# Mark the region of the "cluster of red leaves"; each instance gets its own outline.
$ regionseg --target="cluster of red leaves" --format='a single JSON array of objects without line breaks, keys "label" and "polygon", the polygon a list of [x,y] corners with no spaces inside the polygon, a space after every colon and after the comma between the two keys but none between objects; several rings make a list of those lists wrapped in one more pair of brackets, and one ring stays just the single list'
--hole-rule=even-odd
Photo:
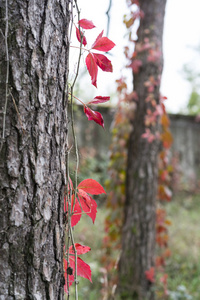
[{"label": "cluster of red leaves", "polygon": [[[91,49],[87,50],[89,52],[87,56],[85,61],[87,69],[90,75],[92,84],[97,88],[97,83],[98,67],[103,71],[108,72],[112,72],[113,70],[112,64],[110,60],[104,55],[99,53],[95,53],[94,50],[106,52],[110,51],[115,45],[111,40],[106,37],[103,37],[103,30],[97,37],[95,41],[92,45]],[[104,128],[104,123],[102,115],[98,112],[93,110],[86,105],[84,105],[84,111],[89,121],[92,120]],[[79,26],[84,29],[91,29],[95,27],[92,21],[85,19],[81,19],[79,22]],[[76,35],[79,42],[86,46],[87,42],[86,38],[81,30],[76,26]],[[110,100],[110,97],[105,97],[100,96],[93,98],[95,99],[87,104],[97,104],[106,102]]]},{"label": "cluster of red leaves", "polygon": [[[162,133],[157,136],[151,132],[149,128],[146,128],[146,130],[142,137],[147,139],[150,143],[158,138],[161,140],[162,146],[162,150],[159,154],[159,166],[158,189],[158,199],[161,201],[171,201],[172,193],[169,187],[171,179],[172,167],[169,163],[168,158],[168,151],[171,146],[173,139],[171,133],[169,129],[170,123],[169,118],[166,112],[164,101],[168,98],[164,97],[160,97],[160,104],[154,107],[156,108],[153,112],[147,111],[147,115],[145,121],[146,126],[153,126],[157,117],[160,116],[160,121],[162,128]],[[172,224],[166,217],[166,212],[164,209],[158,208],[156,214],[156,243],[160,249],[159,254],[156,258],[156,266],[151,268],[145,272],[146,277],[151,283],[155,282],[155,276],[156,270],[160,271],[163,275],[160,279],[160,283],[163,285],[164,293],[167,294],[167,274],[163,272],[166,260],[171,254],[171,253],[168,247],[168,226]],[[151,96],[149,98],[147,102],[152,102]],[[145,86],[148,88],[151,86],[149,84]]]},{"label": "cluster of red leaves", "polygon": [[[96,50],[106,52],[110,51],[115,45],[111,40],[106,37],[103,37],[103,30],[97,37],[90,50],[88,50],[89,53],[86,58],[86,65],[89,73],[91,77],[92,84],[96,87],[97,87],[97,81],[98,67],[102,69],[103,71],[108,72],[112,72],[113,68],[111,62],[105,55],[93,52],[90,51],[92,50]],[[79,21],[79,26],[83,28],[84,29],[91,29],[95,27],[92,21],[86,20],[87,19],[83,19]],[[88,45],[87,44],[87,40],[82,31],[80,31],[76,26],[76,33],[78,41],[81,42],[81,40],[84,46]]]},{"label": "cluster of red leaves", "polygon": [[[79,183],[76,190],[74,190],[72,181],[69,178],[67,196],[64,200],[64,212],[67,214],[68,226],[73,228],[79,222],[83,213],[88,215],[92,220],[94,224],[96,218],[97,210],[97,202],[89,195],[98,195],[106,192],[101,185],[96,181],[92,179],[86,179]],[[66,293],[69,293],[69,288],[75,280],[75,275],[83,277],[91,281],[92,283],[91,274],[91,270],[88,264],[83,261],[78,255],[84,254],[91,250],[88,246],[80,245],[82,244],[75,243],[69,247],[67,251],[65,251],[64,266],[64,270],[65,284],[64,289]],[[107,72],[112,72],[113,68],[110,60],[105,55],[93,52],[91,50],[108,51],[112,49],[115,45],[113,42],[106,37],[103,37],[103,30],[94,42],[86,58],[86,65],[92,80],[92,84],[97,88],[97,81],[98,67]],[[91,101],[87,105],[79,99],[75,97],[78,100],[84,105],[84,112],[89,120],[92,120],[104,128],[104,123],[102,115],[98,112],[91,109],[87,106],[106,102],[110,100],[110,97],[97,96]],[[91,20],[81,19],[78,23],[79,29],[76,25],[76,35],[79,42],[85,46],[87,45],[87,41],[82,30],[80,28],[85,29],[91,29],[95,27]]]},{"label": "cluster of red leaves", "polygon": [[[64,259],[64,270],[65,270],[64,274],[65,280],[65,284],[64,289],[67,294],[68,292],[68,287],[70,287],[73,283],[75,279],[74,277],[75,269],[75,252],[72,245],[71,247],[70,245],[68,253],[69,257],[69,264],[65,258]],[[90,266],[86,263],[79,257],[77,257],[77,275],[87,279],[91,281],[92,283],[91,275],[91,271]],[[76,242],[74,246],[75,248],[78,256],[79,255],[84,254],[90,251],[92,249],[91,248],[77,243]],[[67,256],[67,253],[64,254]]]},{"label": "cluster of red leaves", "polygon": [[[75,189],[74,191],[73,186],[71,179],[68,188],[68,198],[71,198],[71,217],[70,219],[71,223],[71,227],[74,227],[80,220],[83,213],[87,214],[92,220],[94,224],[96,218],[97,206],[96,202],[89,194],[93,195],[97,195],[101,194],[106,193],[104,189],[96,180],[92,179],[84,179],[77,187],[77,191],[76,193],[77,197],[74,204],[75,193]],[[68,286],[71,286],[74,281],[75,267],[75,251],[71,245],[68,252],[69,258],[69,265],[66,259],[64,259],[64,267],[65,273],[64,271],[65,281],[65,291],[68,292]],[[77,275],[89,279],[91,282],[91,271],[89,265],[84,262],[83,260],[78,257],[77,260]],[[91,250],[89,247],[78,244],[74,244],[78,255],[86,253]],[[65,199],[64,204],[64,212],[69,213],[68,209],[69,205],[68,204],[67,199]],[[67,256],[67,253],[64,254]]]},{"label": "cluster of red leaves", "polygon": [[[107,235],[104,241],[107,248],[107,254],[101,259],[109,265],[108,270],[113,267],[114,262],[109,251],[111,247],[116,249],[120,247],[119,237],[121,233],[121,228],[122,224],[119,221],[119,213],[121,213],[123,202],[123,198],[125,190],[124,166],[119,165],[121,160],[125,166],[127,152],[123,156],[119,155],[125,148],[127,136],[123,133],[123,127],[118,120],[128,120],[128,114],[124,117],[123,115],[124,109],[120,106],[116,115],[114,134],[115,144],[117,139],[119,148],[123,139],[123,150],[117,149],[116,158],[114,152],[111,157],[112,163],[111,172],[112,180],[110,180],[109,187],[112,191],[109,197],[108,207],[112,207],[112,211],[106,220],[105,227]],[[166,98],[162,97],[159,104],[155,101],[154,93],[160,81],[159,77],[150,76],[148,80],[144,84],[147,91],[147,95],[146,102],[148,107],[145,122],[146,129],[142,137],[147,139],[150,143],[156,140],[161,140],[164,149],[160,152],[160,158],[158,198],[169,201],[171,198],[171,192],[169,188],[170,172],[171,168],[167,159],[167,152],[172,143],[172,137],[169,128],[169,120],[163,102]],[[135,44],[135,49],[132,54],[129,47],[125,47],[125,57],[131,61],[127,66],[130,67],[135,75],[141,70],[144,58],[147,64],[156,63],[160,58],[160,52],[155,43],[150,41],[148,35],[151,29],[145,29],[146,36],[143,42],[139,43],[134,41],[132,27],[136,19],[144,17],[143,13],[139,8],[139,0],[128,0],[130,8],[133,4],[135,9],[130,13],[130,16],[124,19],[124,23],[129,30],[129,41]],[[170,221],[162,214],[164,210],[159,209],[157,212],[156,229],[156,239],[157,243],[162,249],[161,255],[157,256],[156,261],[156,265],[149,268],[145,273],[147,280],[153,283],[157,282],[156,271],[164,266],[166,258],[170,256],[170,251],[168,248],[168,231],[166,227],[170,225]],[[122,79],[118,81],[118,92],[125,95],[125,102],[129,98],[126,94],[126,81]],[[167,293],[167,274],[164,273],[164,268],[162,268],[162,275],[158,280],[163,286],[164,293]],[[162,132],[156,132],[155,127],[159,118],[161,122],[162,128]],[[132,97],[134,103],[140,100]],[[138,9],[134,6],[137,5]],[[146,52],[144,57],[144,52]]]}]

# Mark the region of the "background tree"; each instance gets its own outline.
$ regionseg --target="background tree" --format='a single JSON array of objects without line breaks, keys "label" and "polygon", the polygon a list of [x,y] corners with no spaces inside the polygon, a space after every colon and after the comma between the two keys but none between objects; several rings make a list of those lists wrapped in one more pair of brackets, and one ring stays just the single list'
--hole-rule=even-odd
[{"label": "background tree", "polygon": [[33,1],[15,0],[1,0],[0,5],[0,42],[1,46],[0,63],[0,106],[1,110],[0,119],[1,144],[0,165],[0,299],[63,299],[63,247],[64,229],[63,224],[64,186],[66,182],[66,166],[65,162],[66,148],[67,120],[66,107],[67,103],[66,92],[69,43],[68,45],[69,1],[55,0],[51,1],[37,0]]},{"label": "background tree", "polygon": [[[130,1],[140,6],[140,23],[138,31],[138,39],[135,45],[135,52],[132,59],[133,78],[134,90],[138,98],[136,108],[132,122],[132,130],[130,134],[129,141],[126,181],[125,215],[122,233],[122,251],[119,263],[119,276],[118,293],[121,299],[153,299],[152,283],[144,273],[154,265],[155,239],[156,205],[158,167],[157,163],[159,150],[159,140],[154,138],[152,142],[142,136],[147,128],[155,138],[158,129],[158,110],[160,101],[159,88],[163,62],[162,53],[162,40],[164,17],[166,0],[140,0],[142,1]],[[153,122],[148,120],[146,116],[153,117]]]}]

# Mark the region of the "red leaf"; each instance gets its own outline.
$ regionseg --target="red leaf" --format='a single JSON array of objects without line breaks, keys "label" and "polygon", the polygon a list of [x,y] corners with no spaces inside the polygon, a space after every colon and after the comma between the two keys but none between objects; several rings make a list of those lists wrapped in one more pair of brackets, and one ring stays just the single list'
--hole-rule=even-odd
[{"label": "red leaf", "polygon": [[81,35],[82,37],[82,42],[85,47],[87,44],[86,38],[81,31],[81,34],[79,30],[76,26],[76,35],[79,42],[81,43]]},{"label": "red leaf", "polygon": [[92,47],[92,49],[95,49],[101,51],[108,51],[112,49],[115,45],[111,40],[106,37],[102,37],[97,40],[95,42]]},{"label": "red leaf", "polygon": [[[75,204],[73,213],[71,217],[71,224],[72,228],[74,226],[80,221],[81,217],[82,211],[77,199],[76,198],[76,202]],[[71,213],[73,208],[74,195],[72,197],[71,209]],[[66,213],[65,204],[65,200],[64,203],[64,210]],[[67,211],[68,209],[68,202],[67,204]]]},{"label": "red leaf", "polygon": [[97,209],[97,205],[94,199],[93,199],[84,191],[80,189],[79,190],[78,196],[83,210],[92,220],[93,222],[93,224],[96,218]]},{"label": "red leaf", "polygon": [[145,271],[146,279],[153,283],[154,281],[155,283],[155,271],[154,267],[151,267],[149,270]]},{"label": "red leaf", "polygon": [[81,189],[78,190],[78,195],[82,209],[84,212],[89,213],[91,210],[91,199],[92,199],[86,192]]},{"label": "red leaf", "polygon": [[129,65],[130,69],[131,67],[132,69],[135,74],[139,72],[139,70],[142,65],[142,61],[138,59],[134,59],[133,62]]},{"label": "red leaf", "polygon": [[110,100],[110,97],[107,97],[97,96],[94,98],[95,99],[87,103],[90,104],[95,104],[104,103]]},{"label": "red leaf", "polygon": [[92,179],[86,179],[79,183],[79,184],[77,188],[80,189],[84,190],[84,191],[93,195],[96,195],[104,193],[106,194],[105,190],[104,189],[96,180]]},{"label": "red leaf", "polygon": [[94,58],[93,54],[89,53],[86,58],[86,65],[88,70],[91,77],[92,83],[96,88],[97,86],[97,78],[98,68]]},{"label": "red leaf", "polygon": [[95,111],[94,111],[86,106],[84,106],[84,112],[86,115],[89,121],[92,120],[96,122],[98,124],[104,128],[104,123],[102,115],[99,112]]},{"label": "red leaf", "polygon": [[74,208],[73,215],[71,217],[71,225],[72,227],[76,225],[80,220],[81,219],[82,211],[77,199],[76,198],[76,202]]},{"label": "red leaf", "polygon": [[[87,279],[91,281],[92,283],[91,275],[91,271],[90,266],[86,263],[80,258],[78,256],[77,261],[77,275]],[[75,269],[75,260],[74,256],[70,256],[69,261],[70,261],[70,265],[74,271]]]},{"label": "red leaf", "polygon": [[[92,249],[89,247],[84,245],[78,244],[80,243],[75,243],[75,247],[77,251],[77,255],[85,254],[86,253],[90,251]],[[69,248],[69,252],[70,254],[74,254],[74,251],[73,246],[70,246]]]},{"label": "red leaf", "polygon": [[95,200],[91,198],[91,208],[89,213],[86,214],[92,219],[93,223],[95,222],[97,211],[97,204]]},{"label": "red leaf", "polygon": [[97,42],[101,39],[103,35],[103,30],[98,36],[94,43],[93,42],[92,49],[94,47]]},{"label": "red leaf", "polygon": [[113,72],[113,68],[111,62],[105,55],[93,53],[96,64],[104,71],[109,72]]},{"label": "red leaf", "polygon": [[81,19],[79,22],[80,27],[84,28],[85,29],[91,29],[95,27],[95,26],[92,21],[86,20],[88,19]]},{"label": "red leaf", "polygon": [[[64,289],[67,294],[68,294],[68,290],[67,279],[67,275],[68,265],[66,259],[64,259],[64,272],[65,282]],[[74,281],[74,275],[69,275],[68,273],[69,287],[70,287]],[[72,269],[73,274],[74,272],[74,270]],[[69,267],[73,268],[71,266]]]}]

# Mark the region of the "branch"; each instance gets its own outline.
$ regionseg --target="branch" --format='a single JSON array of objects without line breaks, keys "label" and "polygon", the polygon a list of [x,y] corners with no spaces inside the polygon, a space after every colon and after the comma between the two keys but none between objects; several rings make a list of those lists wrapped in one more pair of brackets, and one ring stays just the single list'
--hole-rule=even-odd
[{"label": "branch", "polygon": [[106,34],[108,38],[110,26],[110,12],[112,5],[112,0],[109,0],[109,6],[107,12],[106,10],[107,20],[107,34]]}]

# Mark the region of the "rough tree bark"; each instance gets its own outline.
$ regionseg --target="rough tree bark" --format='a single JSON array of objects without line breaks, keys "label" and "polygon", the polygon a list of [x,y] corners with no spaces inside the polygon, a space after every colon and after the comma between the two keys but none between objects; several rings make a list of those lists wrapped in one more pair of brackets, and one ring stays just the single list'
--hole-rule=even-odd
[{"label": "rough tree bark", "polygon": [[[148,109],[154,110],[150,102],[146,101],[149,95],[147,87],[145,87],[145,82],[155,79],[154,84],[153,98],[159,103],[159,96],[160,78],[162,70],[163,61],[162,54],[162,40],[164,17],[166,0],[139,0],[140,8],[144,14],[144,18],[141,18],[138,33],[138,39],[136,43],[136,50],[145,43],[145,38],[148,38],[150,43],[159,55],[153,60],[148,59],[149,51],[138,51],[137,58],[143,61],[138,73],[134,73],[134,90],[137,92],[138,100],[133,122],[133,129],[130,135],[129,142],[127,170],[125,211],[125,218],[122,233],[122,252],[119,264],[119,284],[118,291],[121,299],[136,299],[141,300],[154,299],[154,295],[152,291],[152,283],[148,281],[144,272],[154,265],[155,239],[156,196],[157,194],[157,163],[159,148],[159,142],[157,141],[150,143],[141,136],[145,131],[145,116]],[[150,129],[154,133],[158,128],[158,121],[155,126]]]},{"label": "rough tree bark", "polygon": [[[0,299],[38,299],[63,299],[63,243],[64,231],[63,220],[64,186],[66,182],[65,168],[66,140],[67,131],[66,90],[68,63],[68,50],[69,0],[0,0],[0,43],[1,47],[0,58],[0,127],[1,141],[0,164]],[[8,90],[8,105],[5,120],[5,131],[3,125],[6,96],[6,86]],[[8,48],[9,58],[9,73],[8,84],[6,84],[7,69],[6,52]],[[8,24],[6,18],[6,5],[8,11]],[[6,30],[6,22],[8,26],[8,35],[4,34]],[[9,44],[6,50],[6,40]]]}]

